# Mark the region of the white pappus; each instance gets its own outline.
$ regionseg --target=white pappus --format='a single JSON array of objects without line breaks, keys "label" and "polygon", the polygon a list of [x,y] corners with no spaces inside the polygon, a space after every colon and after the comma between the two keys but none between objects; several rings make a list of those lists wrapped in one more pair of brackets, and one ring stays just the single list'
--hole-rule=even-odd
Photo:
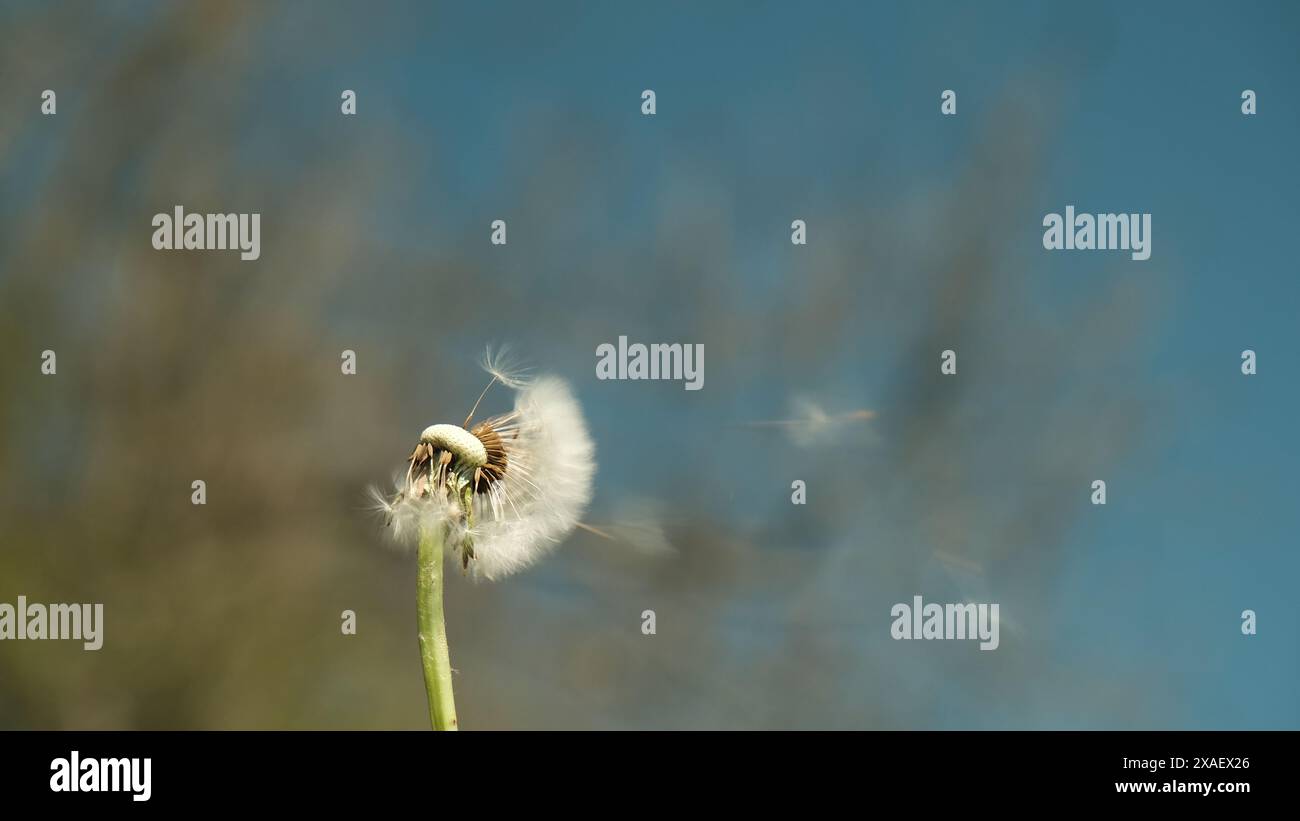
[{"label": "white pappus", "polygon": [[516,391],[513,411],[471,424],[478,401],[462,425],[434,424],[425,429],[409,458],[406,472],[392,497],[372,492],[393,536],[401,542],[415,542],[422,527],[445,527],[446,545],[460,558],[463,569],[490,581],[524,569],[548,552],[578,525],[590,499],[595,466],[594,449],[580,406],[565,381],[555,376],[528,377],[507,367],[489,351],[482,364],[492,378],[479,401],[497,381]]}]

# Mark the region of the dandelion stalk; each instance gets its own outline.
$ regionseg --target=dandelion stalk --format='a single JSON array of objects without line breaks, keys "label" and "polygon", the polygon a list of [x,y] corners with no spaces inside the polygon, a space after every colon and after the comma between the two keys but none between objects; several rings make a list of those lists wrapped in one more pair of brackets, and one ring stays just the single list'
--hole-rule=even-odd
[{"label": "dandelion stalk", "polygon": [[431,721],[434,730],[458,730],[455,708],[443,602],[445,526],[439,522],[426,522],[421,525],[417,557],[418,572],[417,591],[418,634]]}]

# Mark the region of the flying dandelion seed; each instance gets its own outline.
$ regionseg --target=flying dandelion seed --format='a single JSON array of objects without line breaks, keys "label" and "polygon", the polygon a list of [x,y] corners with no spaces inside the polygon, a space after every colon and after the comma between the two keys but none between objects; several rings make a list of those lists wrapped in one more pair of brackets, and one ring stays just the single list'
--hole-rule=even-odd
[{"label": "flying dandelion seed", "polygon": [[621,548],[634,555],[649,556],[670,555],[675,551],[662,525],[666,517],[661,505],[653,500],[641,497],[630,497],[618,500],[607,518],[599,522],[588,521],[578,522],[577,527]]},{"label": "flying dandelion seed", "polygon": [[960,571],[971,576],[983,576],[985,572],[983,564],[972,559],[946,551],[934,550],[931,555],[948,571]]},{"label": "flying dandelion seed", "polygon": [[856,423],[866,423],[875,418],[876,414],[873,410],[862,409],[836,414],[829,413],[820,405],[810,400],[801,398],[793,401],[792,418],[782,419],[750,421],[745,426],[756,428],[772,428],[784,430],[795,445],[804,447],[824,444],[840,440],[843,436],[847,427]]},{"label": "flying dandelion seed", "polygon": [[[515,573],[539,560],[576,527],[590,499],[595,466],[594,449],[579,404],[564,381],[554,376],[529,377],[490,350],[482,363],[492,378],[461,425],[435,424],[425,428],[407,461],[407,470],[391,498],[372,491],[391,534],[400,541],[419,541],[420,639],[434,727],[450,729],[456,726],[442,608],[442,561],[444,549],[458,557],[461,568],[478,578],[493,580]],[[516,391],[514,410],[470,425],[474,414],[489,389],[498,382]]]},{"label": "flying dandelion seed", "polygon": [[577,527],[605,540],[617,544],[635,554],[645,556],[665,555],[672,553],[673,549],[662,528],[657,522],[626,522],[620,521],[596,525],[584,522],[578,522]]}]

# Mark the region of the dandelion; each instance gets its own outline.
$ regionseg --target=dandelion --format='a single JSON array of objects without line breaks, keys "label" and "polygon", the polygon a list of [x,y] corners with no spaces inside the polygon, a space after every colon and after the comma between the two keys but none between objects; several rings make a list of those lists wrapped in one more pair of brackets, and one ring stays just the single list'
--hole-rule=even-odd
[{"label": "dandelion", "polygon": [[[589,500],[595,467],[593,446],[580,407],[564,380],[551,376],[530,377],[490,350],[482,365],[492,377],[462,425],[434,424],[424,429],[392,496],[375,495],[390,533],[401,542],[417,541],[419,636],[432,722],[436,730],[457,728],[442,603],[444,553],[449,553],[466,573],[478,579],[495,580],[524,569],[546,554],[577,526]],[[516,391],[513,411],[471,424],[479,403],[496,382]]]}]

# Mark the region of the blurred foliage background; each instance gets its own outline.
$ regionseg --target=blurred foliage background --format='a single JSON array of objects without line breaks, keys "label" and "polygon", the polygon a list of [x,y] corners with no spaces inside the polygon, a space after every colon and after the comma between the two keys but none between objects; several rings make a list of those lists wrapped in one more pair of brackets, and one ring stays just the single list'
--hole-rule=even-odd
[{"label": "blurred foliage background", "polygon": [[[536,569],[494,585],[452,578],[447,617],[464,728],[840,728],[1297,726],[1296,484],[1294,264],[1279,239],[1293,230],[1297,123],[1294,6],[1065,8],[839,4],[495,5],[202,3],[0,5],[0,601],[104,602],[105,648],[90,654],[76,642],[0,643],[0,728],[416,728],[428,726],[415,637],[413,555],[385,545],[364,493],[396,471],[424,425],[461,419],[485,381],[473,362],[486,344],[510,343],[535,366],[571,379],[589,414],[600,466],[590,521],[616,539],[579,532]],[[1153,260],[1041,252],[1041,217],[1065,207],[1153,212]],[[1001,603],[1001,647],[889,640],[890,606],[914,597]],[[706,388],[594,379],[595,348],[624,334],[634,341],[704,343]],[[263,256],[152,250],[150,218],[179,205],[193,212],[260,212]],[[1262,113],[1251,122],[1236,110],[1241,88],[1259,89]],[[1260,349],[1262,375],[1243,380],[1237,354]],[[1240,636],[1241,609],[1259,610],[1261,635]],[[959,377],[939,376],[941,350],[959,351]],[[942,89],[958,89],[958,117],[938,115]],[[1087,503],[1093,478],[1109,480],[1109,505]],[[489,245],[489,222],[508,220],[509,245]],[[809,223],[807,247],[788,242],[793,218]],[[358,116],[340,115],[341,90],[357,90]],[[640,115],[641,89],[657,90],[657,116]],[[57,351],[58,376],[40,375],[42,350]],[[340,635],[342,610],[358,613],[358,636]],[[39,115],[43,89],[58,92],[56,116]],[[790,504],[792,480],[807,481],[808,505]],[[342,350],[357,351],[358,374],[340,374]],[[207,482],[207,506],[190,505],[193,480]],[[657,635],[640,633],[642,610],[657,611]]]}]

